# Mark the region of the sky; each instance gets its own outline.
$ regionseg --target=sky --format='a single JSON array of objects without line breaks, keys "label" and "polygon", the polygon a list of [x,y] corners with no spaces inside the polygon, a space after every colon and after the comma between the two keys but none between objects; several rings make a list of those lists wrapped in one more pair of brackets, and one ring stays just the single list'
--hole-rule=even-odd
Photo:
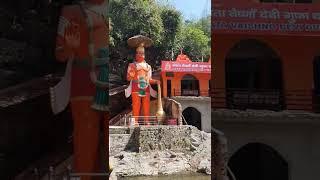
[{"label": "sky", "polygon": [[[211,13],[211,0],[168,0],[169,4],[173,5],[177,9],[182,12],[183,15],[185,20],[196,19],[198,19],[202,17],[205,10],[207,15]],[[207,8],[206,6],[207,4]]]}]

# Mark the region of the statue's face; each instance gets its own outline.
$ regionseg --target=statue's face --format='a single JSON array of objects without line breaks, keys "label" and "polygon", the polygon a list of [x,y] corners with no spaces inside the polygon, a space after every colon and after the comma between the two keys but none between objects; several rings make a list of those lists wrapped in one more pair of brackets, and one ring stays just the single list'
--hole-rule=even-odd
[{"label": "statue's face", "polygon": [[137,51],[136,52],[136,61],[139,62],[143,62],[145,58],[145,55],[144,51],[139,50]]}]

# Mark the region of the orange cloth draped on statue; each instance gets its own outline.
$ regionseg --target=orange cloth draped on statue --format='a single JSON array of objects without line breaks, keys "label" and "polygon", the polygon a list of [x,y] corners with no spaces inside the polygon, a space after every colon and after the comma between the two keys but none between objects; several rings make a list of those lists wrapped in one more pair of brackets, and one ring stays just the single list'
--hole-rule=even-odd
[{"label": "orange cloth draped on statue", "polygon": [[[99,148],[98,144],[103,143],[109,145],[109,135],[108,128],[103,128],[108,126],[108,120],[109,116],[107,112],[103,114],[96,111],[90,108],[91,101],[76,100],[71,100],[71,106],[74,128],[73,136],[74,150],[74,168],[76,172],[83,173],[99,173],[96,171],[100,170],[100,173],[106,166],[104,161],[107,161],[108,156],[106,154],[109,152],[103,152],[103,148]],[[91,177],[84,177],[80,180],[87,180]],[[99,138],[101,129],[104,137],[100,137]],[[98,140],[104,138],[104,143]]]},{"label": "orange cloth draped on statue", "polygon": [[[74,129],[73,135],[74,153],[74,158],[73,171],[77,173],[106,173],[108,169],[108,133],[109,129],[108,122],[108,113],[95,111],[90,107],[93,101],[93,97],[96,92],[95,84],[90,80],[90,69],[88,42],[89,34],[88,25],[85,17],[81,10],[79,5],[70,5],[63,8],[59,23],[57,40],[56,45],[56,56],[59,61],[64,62],[68,60],[72,57],[74,62],[72,69],[71,80],[71,106]],[[108,45],[107,33],[108,35],[108,28],[102,16],[90,10],[86,10],[86,14],[92,18],[93,22],[93,36],[94,50],[96,54],[99,48],[106,48]],[[80,180],[89,180],[94,179],[93,177],[83,176]],[[100,152],[101,146],[104,146],[104,152]],[[103,137],[103,142],[100,141]]]},{"label": "orange cloth draped on statue", "polygon": [[[150,124],[149,118],[150,114],[150,96],[153,90],[150,84],[154,84],[159,82],[156,80],[152,79],[152,69],[149,64],[145,62],[145,55],[144,48],[141,43],[136,50],[136,55],[135,62],[128,65],[127,74],[127,81],[131,81],[128,92],[130,92],[132,97],[132,114],[134,118],[136,125],[140,124],[139,119],[143,119],[146,126]],[[141,115],[141,109],[144,112]],[[143,118],[139,117],[144,116]]]}]

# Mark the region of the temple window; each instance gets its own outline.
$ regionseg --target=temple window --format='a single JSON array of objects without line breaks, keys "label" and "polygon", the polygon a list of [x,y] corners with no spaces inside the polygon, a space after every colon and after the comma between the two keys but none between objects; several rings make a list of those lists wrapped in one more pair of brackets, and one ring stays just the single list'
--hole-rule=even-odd
[{"label": "temple window", "polygon": [[184,96],[199,96],[199,80],[195,77],[192,75],[188,74],[184,76],[183,77],[181,81],[181,95]]}]

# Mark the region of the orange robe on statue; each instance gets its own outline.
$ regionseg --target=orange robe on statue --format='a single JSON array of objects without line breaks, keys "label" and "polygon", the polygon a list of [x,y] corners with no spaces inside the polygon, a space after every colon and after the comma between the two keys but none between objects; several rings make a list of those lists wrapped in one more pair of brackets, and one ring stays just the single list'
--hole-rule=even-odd
[{"label": "orange robe on statue", "polygon": [[142,115],[141,112],[141,108],[143,111],[143,118],[146,125],[150,124],[149,120],[150,112],[150,95],[156,97],[157,92],[153,90],[150,84],[156,84],[160,81],[152,79],[152,69],[149,64],[145,62],[145,58],[144,49],[143,45],[140,45],[136,50],[136,60],[134,63],[130,63],[128,67],[127,74],[127,80],[131,82],[126,92],[126,97],[132,96],[132,107],[133,109],[132,114],[136,125],[140,124],[139,120]]},{"label": "orange robe on statue", "polygon": [[[70,100],[74,129],[73,135],[74,153],[74,158],[73,171],[77,173],[106,173],[108,170],[108,164],[109,154],[108,156],[109,130],[108,125],[109,113],[92,109],[93,98],[96,92],[96,86],[90,77],[91,67],[90,53],[88,45],[90,42],[89,37],[90,33],[85,14],[92,20],[92,38],[94,46],[94,53],[96,57],[100,48],[107,48],[108,44],[108,28],[103,16],[87,9],[86,6],[70,5],[63,8],[59,23],[57,40],[56,45],[56,58],[62,62],[72,61],[71,79],[70,86]],[[82,176],[81,180],[95,179],[92,177],[86,176]]]}]

